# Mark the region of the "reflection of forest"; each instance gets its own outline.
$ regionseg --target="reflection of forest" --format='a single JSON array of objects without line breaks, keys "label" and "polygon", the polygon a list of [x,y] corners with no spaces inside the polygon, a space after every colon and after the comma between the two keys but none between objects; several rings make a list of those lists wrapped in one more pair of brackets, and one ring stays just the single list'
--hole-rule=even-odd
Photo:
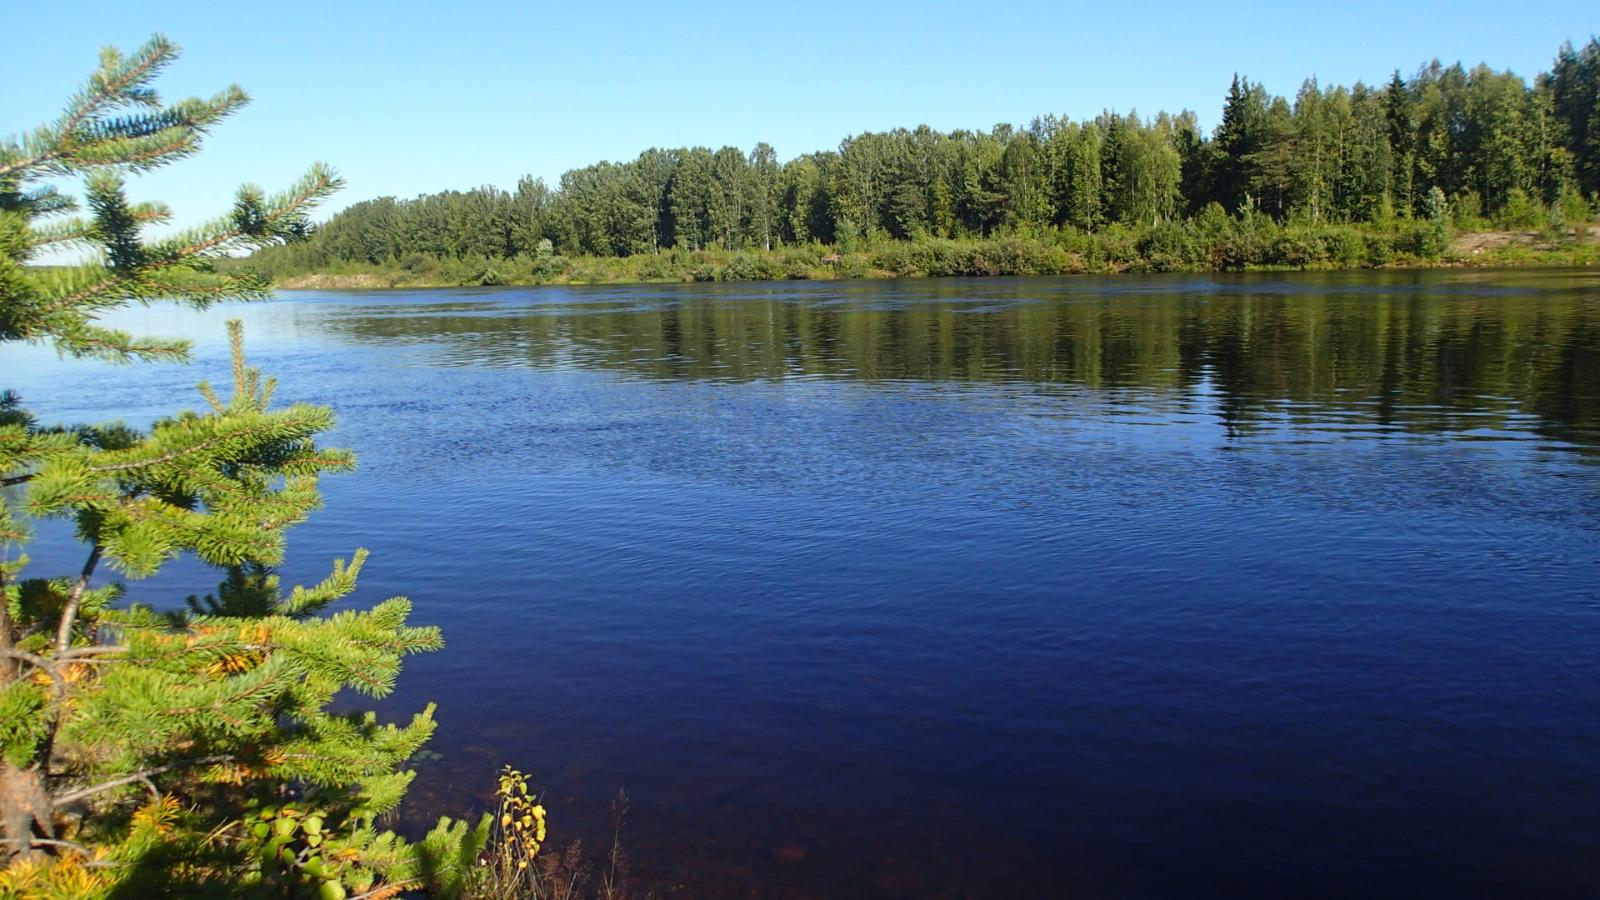
[{"label": "reflection of forest", "polygon": [[455,302],[343,307],[326,322],[352,339],[438,343],[441,362],[491,366],[573,366],[617,370],[645,378],[743,380],[817,376],[870,380],[1009,381],[1182,393],[1204,383],[1227,413],[1246,421],[1261,407],[1289,402],[1418,430],[1508,427],[1507,416],[1537,416],[1516,426],[1590,446],[1600,446],[1600,278],[1580,273],[1509,276],[1490,282],[1464,275],[1428,278],[1368,273],[1287,281],[969,282],[781,288],[652,289],[462,296]]}]

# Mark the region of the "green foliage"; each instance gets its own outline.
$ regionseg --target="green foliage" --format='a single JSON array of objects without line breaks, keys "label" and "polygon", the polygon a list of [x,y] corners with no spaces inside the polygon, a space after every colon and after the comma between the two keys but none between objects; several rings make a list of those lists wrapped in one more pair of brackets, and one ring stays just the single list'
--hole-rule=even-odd
[{"label": "green foliage", "polygon": [[[1554,235],[1592,215],[1589,204],[1600,187],[1600,40],[1562,48],[1551,71],[1528,83],[1511,73],[1430,63],[1405,80],[1397,71],[1385,86],[1323,86],[1311,78],[1290,98],[1270,95],[1262,84],[1236,75],[1226,94],[1220,124],[1211,136],[1202,135],[1191,113],[1145,117],[1107,112],[1082,122],[1045,115],[1022,127],[940,132],[924,127],[852,135],[831,151],[806,154],[779,165],[772,147],[648,149],[631,162],[598,164],[564,173],[557,189],[524,177],[512,194],[493,187],[359,203],[339,213],[307,243],[269,248],[232,270],[278,281],[317,272],[362,285],[757,279],[904,273],[1204,268],[1267,265],[1383,264],[1397,245],[1412,258],[1435,259],[1447,250],[1450,228],[1544,229]],[[829,267],[784,254],[770,261],[738,252],[798,249],[819,242],[836,249],[843,259]],[[1059,244],[1078,260],[1020,259],[1012,239]],[[1318,246],[1309,236],[1270,234],[1262,219],[1321,230],[1337,247]],[[1214,224],[1183,222],[1212,208],[1241,220],[1222,241]],[[944,241],[993,240],[981,254],[957,261]],[[1430,231],[1395,225],[1395,219],[1436,222]],[[883,249],[887,238],[912,243],[914,252]],[[1338,225],[1370,225],[1364,240]]]},{"label": "green foliage", "polygon": [[[6,303],[0,310],[0,340],[50,341],[67,354],[115,359],[180,359],[187,349],[181,342],[142,340],[95,324],[96,313],[130,301],[173,301],[201,307],[225,300],[262,297],[266,285],[244,272],[218,273],[209,262],[235,252],[265,247],[306,234],[308,208],[340,185],[330,170],[318,164],[292,189],[269,198],[252,185],[240,189],[232,213],[202,227],[151,241],[141,234],[146,226],[166,222],[170,214],[161,204],[130,204],[123,190],[123,173],[149,170],[195,153],[208,129],[248,101],[242,90],[232,86],[209,100],[191,99],[163,106],[149,82],[176,57],[176,47],[159,35],[128,58],[108,48],[98,69],[56,122],[0,143],[0,285]],[[76,203],[40,181],[48,177],[79,173],[86,175],[89,218],[59,218],[78,209]],[[96,262],[48,270],[28,269],[25,264],[43,250],[100,249]]]},{"label": "green foliage", "polygon": [[[329,409],[301,404],[272,407],[275,382],[247,364],[240,327],[232,322],[232,394],[226,399],[202,382],[203,408],[158,421],[145,432],[119,425],[42,428],[10,392],[0,396],[0,540],[7,545],[0,586],[0,832],[10,863],[0,877],[0,895],[55,896],[277,896],[309,890],[328,898],[376,889],[460,891],[461,871],[484,843],[487,828],[445,823],[416,845],[374,826],[375,818],[396,808],[413,775],[403,767],[435,729],[431,705],[402,725],[381,722],[372,713],[333,713],[327,707],[341,691],[380,698],[392,690],[403,656],[442,646],[437,628],[409,626],[410,602],[397,596],[366,610],[323,611],[353,593],[366,555],[361,549],[318,584],[284,590],[272,567],[283,557],[285,532],[319,507],[318,478],[353,466],[351,454],[316,444],[334,420]],[[149,82],[177,53],[159,36],[129,57],[111,50],[59,120],[0,147],[0,339],[51,343],[65,354],[113,359],[182,359],[185,344],[131,336],[97,324],[100,314],[128,302],[174,301],[194,306],[262,296],[266,284],[256,275],[215,265],[225,254],[304,238],[309,208],[340,183],[320,165],[289,191],[270,198],[253,185],[240,189],[230,214],[192,231],[152,240],[143,229],[167,217],[161,206],[128,203],[121,178],[191,155],[210,127],[246,102],[236,87],[209,99],[162,104]],[[150,576],[179,555],[192,555],[226,574],[215,593],[170,610],[123,604],[121,584],[90,584],[102,561],[132,579]],[[19,548],[30,539],[25,521],[49,517],[73,520],[88,560],[74,577],[33,577]],[[62,175],[85,176],[88,217],[63,220],[76,206],[41,180]],[[51,269],[28,266],[40,254],[65,245],[88,252],[89,262]]]},{"label": "green foliage", "polygon": [[1541,228],[1548,220],[1550,212],[1543,205],[1538,203],[1523,188],[1512,188],[1508,193],[1507,199],[1495,219],[1495,226],[1508,230],[1524,230]]},{"label": "green foliage", "polygon": [[[1264,214],[1230,215],[1213,202],[1191,219],[1171,219],[1140,227],[1114,223],[1091,233],[1068,226],[1037,228],[1028,234],[1002,233],[987,237],[938,238],[924,234],[905,239],[861,239],[834,246],[815,243],[775,247],[772,251],[672,250],[629,257],[561,257],[561,266],[543,270],[518,258],[501,261],[496,268],[506,284],[577,284],[754,280],[1035,275],[1132,271],[1206,271],[1260,268],[1356,268],[1403,264],[1456,264],[1463,261],[1452,248],[1455,234],[1448,203],[1445,218],[1391,218],[1369,223],[1318,222],[1297,218],[1281,223]],[[327,288],[462,285],[480,284],[477,270],[443,259],[419,276],[399,265],[341,265],[307,274],[282,274],[286,286]],[[1471,257],[1472,264],[1550,262],[1581,265],[1600,255],[1600,242],[1582,236],[1552,207],[1539,234],[1514,235],[1515,240],[1487,254]],[[1593,216],[1583,204],[1579,225]]]}]

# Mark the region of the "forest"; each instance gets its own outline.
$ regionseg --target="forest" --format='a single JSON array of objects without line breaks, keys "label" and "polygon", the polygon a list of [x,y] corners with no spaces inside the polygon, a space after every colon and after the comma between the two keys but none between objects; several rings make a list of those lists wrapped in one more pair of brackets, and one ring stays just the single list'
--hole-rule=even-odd
[{"label": "forest", "polygon": [[[1218,127],[1205,135],[1192,112],[1146,116],[1108,111],[1084,122],[1046,114],[1021,127],[1000,124],[987,131],[902,129],[849,136],[836,150],[808,153],[782,163],[773,147],[648,149],[629,162],[601,162],[563,174],[556,187],[526,176],[510,192],[496,187],[363,201],[330,218],[307,243],[267,249],[253,261],[272,277],[356,265],[386,266],[422,276],[443,267],[489,284],[512,272],[533,281],[571,269],[570,257],[623,258],[674,251],[722,260],[720,273],[636,262],[633,274],[699,277],[804,277],[829,256],[813,253],[771,265],[727,254],[811,246],[851,250],[898,241],[928,244],[955,274],[964,274],[960,242],[1013,238],[1027,255],[1051,257],[1022,266],[1024,271],[1080,268],[1120,254],[1149,268],[1234,268],[1258,264],[1382,264],[1400,256],[1436,257],[1444,248],[1443,228],[1561,231],[1592,218],[1600,180],[1600,38],[1560,48],[1551,68],[1530,82],[1511,72],[1433,62],[1383,85],[1324,86],[1311,78],[1289,99],[1239,75],[1228,86]],[[1018,268],[984,257],[976,274]]]}]

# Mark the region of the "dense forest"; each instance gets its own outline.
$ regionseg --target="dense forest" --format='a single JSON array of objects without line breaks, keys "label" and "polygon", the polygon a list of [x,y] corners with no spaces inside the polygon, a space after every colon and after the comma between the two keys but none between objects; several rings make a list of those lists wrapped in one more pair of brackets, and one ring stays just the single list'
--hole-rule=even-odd
[{"label": "dense forest", "polygon": [[[1529,83],[1514,73],[1431,62],[1407,79],[1397,73],[1384,85],[1325,86],[1308,79],[1293,98],[1270,95],[1263,85],[1237,75],[1227,91],[1218,128],[1205,135],[1191,112],[1145,116],[1107,112],[1084,122],[1044,115],[1023,128],[1001,124],[987,131],[901,129],[850,136],[837,148],[780,162],[773,147],[649,149],[628,163],[603,162],[564,173],[556,189],[527,176],[510,192],[494,187],[360,202],[331,218],[306,245],[271,250],[257,262],[279,271],[306,271],[343,263],[401,266],[419,272],[441,261],[524,260],[532,273],[564,265],[563,256],[626,257],[663,251],[758,250],[820,244],[847,249],[890,239],[949,240],[1129,232],[1147,257],[1176,241],[1175,257],[1193,256],[1171,226],[1207,222],[1265,220],[1271,228],[1448,221],[1458,226],[1533,229],[1590,218],[1600,185],[1600,39],[1579,48],[1562,46],[1551,69]],[[1437,239],[1418,231],[1408,241],[1424,256]]]}]

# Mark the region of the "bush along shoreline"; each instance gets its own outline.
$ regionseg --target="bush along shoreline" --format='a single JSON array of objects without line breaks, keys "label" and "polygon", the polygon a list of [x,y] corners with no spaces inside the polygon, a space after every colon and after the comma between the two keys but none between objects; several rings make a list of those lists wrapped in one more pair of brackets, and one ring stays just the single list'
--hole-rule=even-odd
[{"label": "bush along shoreline", "polygon": [[976,238],[865,239],[837,246],[814,243],[763,250],[669,250],[623,257],[561,256],[544,243],[534,253],[505,258],[459,258],[417,254],[381,263],[332,261],[311,267],[290,256],[232,261],[227,265],[248,268],[283,289],[378,289],[510,285],[666,283],[941,277],[1041,276],[1079,274],[1521,266],[1527,265],[1582,266],[1600,264],[1600,225],[1549,226],[1536,230],[1460,230],[1444,221],[1402,220],[1386,224],[1281,224],[1265,216],[1234,218],[1217,209],[1214,215],[1138,229],[1115,225],[1095,234],[1063,229]]}]

